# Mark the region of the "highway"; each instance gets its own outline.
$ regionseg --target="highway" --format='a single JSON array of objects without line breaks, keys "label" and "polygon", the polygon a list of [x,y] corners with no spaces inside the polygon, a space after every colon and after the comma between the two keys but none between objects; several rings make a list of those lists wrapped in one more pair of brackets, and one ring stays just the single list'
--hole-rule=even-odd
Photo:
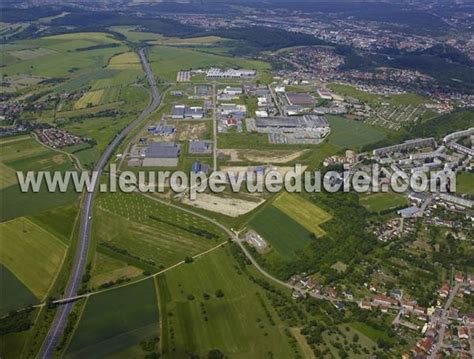
[{"label": "highway", "polygon": [[[150,85],[152,97],[148,105],[139,116],[115,137],[102,154],[94,169],[99,174],[92,183],[94,191],[85,193],[82,208],[79,237],[70,278],[64,294],[65,298],[75,297],[80,286],[82,278],[87,262],[88,251],[92,222],[93,205],[98,182],[107,163],[110,157],[123,139],[147,117],[158,108],[161,102],[161,96],[157,87],[156,82],[151,69],[147,60],[143,49],[139,49],[139,56],[149,84]],[[63,334],[70,313],[73,307],[73,302],[69,302],[59,307],[55,317],[38,355],[39,358],[51,358]]]}]

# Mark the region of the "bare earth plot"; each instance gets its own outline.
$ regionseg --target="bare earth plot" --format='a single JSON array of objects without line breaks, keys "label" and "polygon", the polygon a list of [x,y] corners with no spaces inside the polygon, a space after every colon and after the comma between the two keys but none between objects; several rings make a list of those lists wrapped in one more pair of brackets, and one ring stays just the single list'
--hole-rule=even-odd
[{"label": "bare earth plot", "polygon": [[297,151],[289,150],[273,150],[269,151],[265,150],[250,150],[228,149],[219,150],[225,155],[230,156],[230,161],[234,162],[238,162],[245,161],[262,163],[269,164],[278,164],[290,162],[295,160],[308,150]]},{"label": "bare earth plot", "polygon": [[202,123],[177,123],[177,141],[195,140],[199,140],[204,139],[205,135],[208,130],[207,123],[200,122]]},{"label": "bare earth plot", "polygon": [[312,232],[318,237],[324,236],[326,232],[319,226],[323,223],[326,222],[332,218],[330,214],[321,209],[310,202],[295,194],[283,193],[273,203],[273,205],[311,232]]},{"label": "bare earth plot", "polygon": [[197,195],[196,200],[192,201],[186,196],[183,200],[184,204],[199,208],[233,217],[237,217],[247,213],[258,207],[260,205],[266,201],[261,199],[254,201],[249,201],[237,198],[225,197],[203,193]]}]

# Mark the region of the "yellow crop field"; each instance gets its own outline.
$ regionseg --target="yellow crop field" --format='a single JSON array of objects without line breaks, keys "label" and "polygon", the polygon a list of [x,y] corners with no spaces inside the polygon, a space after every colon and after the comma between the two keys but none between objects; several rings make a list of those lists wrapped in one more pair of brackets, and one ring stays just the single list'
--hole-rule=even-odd
[{"label": "yellow crop field", "polygon": [[125,52],[112,57],[109,62],[108,68],[111,69],[125,70],[126,69],[141,69],[140,61],[138,55],[134,52]]},{"label": "yellow crop field", "polygon": [[298,195],[287,193],[282,193],[273,203],[273,205],[304,227],[309,231],[314,233],[318,237],[325,235],[325,231],[318,226],[332,218],[330,214]]},{"label": "yellow crop field", "polygon": [[86,92],[74,105],[74,109],[81,109],[93,106],[95,106],[99,105],[102,99],[104,92],[103,88],[99,90],[97,90]]}]

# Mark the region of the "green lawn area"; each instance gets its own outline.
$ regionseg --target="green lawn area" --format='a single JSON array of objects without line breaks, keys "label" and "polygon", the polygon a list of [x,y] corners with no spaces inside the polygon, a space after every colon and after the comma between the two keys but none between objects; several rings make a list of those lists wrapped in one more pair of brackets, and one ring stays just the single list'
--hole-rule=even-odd
[{"label": "green lawn area", "polygon": [[[102,194],[97,199],[93,232],[94,237],[101,243],[105,243],[121,249],[126,249],[131,255],[139,257],[149,262],[154,262],[156,268],[169,266],[183,260],[187,256],[192,256],[207,250],[226,240],[227,236],[222,231],[206,221],[195,216],[179,211],[158,203],[142,195],[134,194],[116,193],[112,194]],[[199,230],[205,231],[199,234]]]},{"label": "green lawn area", "polygon": [[66,354],[66,358],[100,358],[135,345],[140,342],[157,336],[159,331],[159,316],[156,291],[154,281],[150,279],[142,282],[102,293],[89,298],[79,323]]},{"label": "green lawn area", "polygon": [[270,205],[265,208],[260,212],[249,222],[249,226],[258,232],[272,247],[281,257],[288,260],[295,258],[297,253],[304,250],[308,246],[311,239],[311,234],[308,230],[274,206]]},{"label": "green lawn area", "polygon": [[[32,292],[10,271],[0,263],[0,317],[11,311],[39,303],[38,300]],[[2,253],[4,250],[2,246]],[[2,352],[0,349],[0,355]]]},{"label": "green lawn area", "polygon": [[331,143],[344,148],[356,149],[369,144],[378,142],[384,139],[386,135],[383,131],[364,123],[352,120],[347,120],[341,117],[328,115],[327,118],[331,127],[331,133],[328,140]]},{"label": "green lawn area", "polygon": [[369,211],[374,213],[378,213],[382,211],[400,207],[408,204],[409,202],[405,195],[396,193],[373,193],[375,194],[363,195],[360,198],[360,204],[365,207]]},{"label": "green lawn area", "polygon": [[300,196],[284,192],[273,202],[273,205],[318,237],[324,236],[325,232],[319,225],[333,218],[330,214],[304,199]]},{"label": "green lawn area", "polygon": [[372,327],[364,323],[360,322],[355,322],[350,324],[350,326],[375,342],[377,342],[378,339],[382,339],[390,343],[394,343],[394,339],[392,338],[385,332]]},{"label": "green lawn area", "polygon": [[474,173],[462,172],[457,177],[457,185],[456,192],[459,194],[467,194],[473,196],[474,196]]},{"label": "green lawn area", "polygon": [[0,263],[10,270],[23,284],[31,290],[38,299],[43,299],[46,294],[48,289],[58,270],[66,251],[66,245],[60,241],[50,233],[29,220],[25,218],[19,218],[14,220],[6,222],[0,224],[0,246],[2,249],[0,252]]},{"label": "green lawn area", "polygon": [[[209,350],[218,349],[230,358],[261,358],[265,357],[284,358],[295,357],[283,332],[282,324],[259,286],[255,285],[239,272],[227,248],[221,248],[189,264],[183,265],[165,274],[158,277],[163,332],[162,341],[164,358],[178,358],[187,357],[186,353],[193,353],[206,358]],[[217,297],[218,290],[222,292],[223,296]],[[270,322],[269,315],[274,323]]]}]

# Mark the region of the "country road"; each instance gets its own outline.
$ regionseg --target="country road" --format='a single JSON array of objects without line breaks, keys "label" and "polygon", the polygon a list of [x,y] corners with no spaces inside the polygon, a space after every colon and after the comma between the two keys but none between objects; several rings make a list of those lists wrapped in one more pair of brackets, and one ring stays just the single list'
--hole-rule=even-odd
[{"label": "country road", "polygon": [[[161,96],[157,87],[156,82],[146,57],[143,49],[139,49],[139,56],[149,84],[151,89],[152,96],[149,104],[138,117],[117,135],[108,146],[101,156],[94,169],[99,174],[93,182],[94,192],[85,192],[82,210],[79,237],[70,278],[64,294],[65,299],[76,296],[86,267],[92,222],[92,217],[95,192],[97,189],[97,183],[110,157],[124,138],[134,129],[147,117],[158,108],[161,102]],[[38,355],[39,358],[49,358],[53,357],[55,349],[59,342],[63,334],[70,313],[73,307],[73,302],[69,302],[59,307],[55,317]]]}]

